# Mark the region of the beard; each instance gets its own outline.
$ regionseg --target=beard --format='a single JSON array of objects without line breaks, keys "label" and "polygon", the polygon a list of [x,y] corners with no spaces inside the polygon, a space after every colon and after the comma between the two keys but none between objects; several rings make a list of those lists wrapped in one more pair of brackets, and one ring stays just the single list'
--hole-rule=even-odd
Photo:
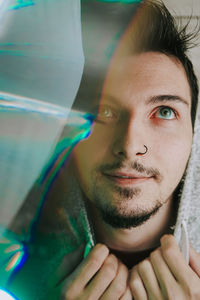
[{"label": "beard", "polygon": [[[160,200],[155,201],[152,207],[144,208],[137,206],[133,208],[129,208],[129,202],[134,201],[134,198],[139,197],[141,190],[138,188],[123,188],[117,187],[117,191],[121,199],[121,201],[114,204],[110,201],[101,201],[99,197],[102,199],[103,194],[101,196],[96,193],[94,200],[96,208],[102,220],[107,224],[114,228],[119,229],[129,229],[134,228],[140,226],[150,219],[153,216],[157,213],[164,203]],[[99,190],[97,188],[96,192]]]},{"label": "beard", "polygon": [[[94,173],[91,178],[91,182],[93,182],[92,192],[88,198],[93,199],[93,204],[98,212],[102,220],[109,225],[114,228],[121,229],[128,229],[140,226],[149,220],[153,216],[156,214],[166,201],[162,199],[161,195],[157,195],[157,199],[153,199],[151,195],[149,200],[149,195],[145,194],[144,190],[139,187],[121,187],[117,185],[108,184],[107,182],[102,183],[100,178]],[[157,169],[150,168],[146,168],[138,162],[135,162],[128,168],[144,174],[153,175],[158,181],[162,181],[162,177]],[[104,165],[99,168],[101,174],[107,171],[119,169],[123,166],[123,162],[119,162],[111,165]]]},{"label": "beard", "polygon": [[138,211],[135,210],[127,214],[122,210],[120,211],[118,210],[114,207],[98,207],[99,212],[101,217],[103,221],[109,225],[114,228],[121,229],[129,229],[134,228],[140,226],[150,219],[152,216],[156,214],[162,205],[159,202],[155,207],[150,210],[149,211],[145,210],[138,209]]},{"label": "beard", "polygon": [[[93,214],[94,210],[104,222],[114,228],[121,229],[128,229],[140,226],[146,222],[159,211],[165,202],[163,198],[159,193],[155,199],[153,195],[150,196],[150,200],[148,194],[144,195],[144,188],[136,187],[121,187],[105,180],[104,176],[98,174],[103,174],[108,171],[113,171],[120,170],[123,166],[130,170],[134,170],[139,173],[151,176],[154,178],[155,182],[162,182],[162,176],[158,169],[145,167],[140,163],[136,161],[132,163],[126,164],[122,161],[110,164],[97,165],[90,174],[89,184],[85,185],[83,178],[79,181],[83,184],[81,186],[86,205],[92,214],[91,219],[95,218],[95,214]],[[76,178],[80,178],[80,174],[78,173]]]}]

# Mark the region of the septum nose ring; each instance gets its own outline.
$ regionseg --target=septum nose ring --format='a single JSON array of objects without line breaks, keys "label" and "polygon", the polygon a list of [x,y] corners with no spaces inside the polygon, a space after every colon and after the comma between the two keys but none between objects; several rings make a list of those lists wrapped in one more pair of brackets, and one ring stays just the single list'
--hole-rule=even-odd
[{"label": "septum nose ring", "polygon": [[146,145],[144,145],[145,151],[146,152],[138,152],[137,155],[145,155],[148,151],[148,149]]}]

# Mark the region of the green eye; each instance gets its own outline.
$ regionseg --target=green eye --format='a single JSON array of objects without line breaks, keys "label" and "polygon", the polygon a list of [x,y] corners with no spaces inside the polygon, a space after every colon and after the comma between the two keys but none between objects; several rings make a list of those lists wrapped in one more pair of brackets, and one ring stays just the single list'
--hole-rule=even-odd
[{"label": "green eye", "polygon": [[175,117],[176,116],[174,110],[169,107],[162,107],[158,110],[157,114],[158,112],[158,117],[162,119],[174,119]]},{"label": "green eye", "polygon": [[114,109],[112,109],[108,106],[101,106],[98,113],[97,119],[100,120],[105,121],[103,120],[107,121],[105,120],[111,120],[115,118],[116,116],[113,110]]},{"label": "green eye", "polygon": [[111,109],[108,107],[103,107],[100,112],[100,115],[103,117],[109,118],[112,117],[113,114],[112,113]]}]

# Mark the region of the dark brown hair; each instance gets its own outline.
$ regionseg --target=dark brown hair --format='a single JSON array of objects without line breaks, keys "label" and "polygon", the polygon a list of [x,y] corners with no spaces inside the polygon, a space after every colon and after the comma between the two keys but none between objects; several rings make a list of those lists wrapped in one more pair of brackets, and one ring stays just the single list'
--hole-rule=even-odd
[{"label": "dark brown hair", "polygon": [[194,42],[199,32],[199,26],[196,26],[194,32],[188,32],[188,27],[190,20],[186,25],[181,28],[181,24],[177,24],[176,20],[171,14],[162,1],[154,0],[147,0],[141,2],[140,10],[142,15],[142,17],[139,16],[137,27],[135,31],[137,42],[137,50],[135,51],[141,52],[154,51],[163,53],[167,55],[170,55],[178,59],[184,67],[187,77],[190,86],[192,102],[191,113],[192,124],[194,128],[194,123],[195,119],[199,92],[198,81],[194,71],[193,65],[187,54],[188,50],[194,46],[196,46]]}]

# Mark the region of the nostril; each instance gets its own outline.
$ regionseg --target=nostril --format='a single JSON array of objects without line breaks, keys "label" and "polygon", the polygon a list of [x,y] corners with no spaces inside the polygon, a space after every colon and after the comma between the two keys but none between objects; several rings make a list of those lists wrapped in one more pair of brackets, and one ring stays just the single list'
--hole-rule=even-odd
[{"label": "nostril", "polygon": [[124,155],[123,151],[121,151],[117,153],[120,155]]}]

